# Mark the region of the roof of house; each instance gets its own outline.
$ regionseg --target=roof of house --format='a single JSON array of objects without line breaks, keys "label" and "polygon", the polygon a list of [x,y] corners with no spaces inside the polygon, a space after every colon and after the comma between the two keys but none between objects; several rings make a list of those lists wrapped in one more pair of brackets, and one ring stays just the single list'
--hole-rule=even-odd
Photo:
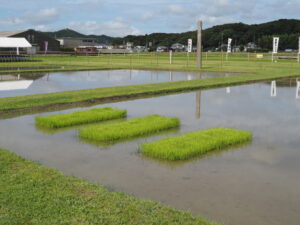
[{"label": "roof of house", "polygon": [[7,37],[0,37],[0,48],[23,48],[32,47],[32,45],[24,38]]},{"label": "roof of house", "polygon": [[14,31],[1,31],[0,33],[0,37],[10,37],[20,33],[22,33],[28,30],[16,30]]}]

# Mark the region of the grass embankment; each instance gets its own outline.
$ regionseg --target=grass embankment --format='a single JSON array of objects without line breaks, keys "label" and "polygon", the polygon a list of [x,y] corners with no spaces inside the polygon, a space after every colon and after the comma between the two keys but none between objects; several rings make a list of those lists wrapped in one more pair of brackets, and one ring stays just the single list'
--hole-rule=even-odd
[{"label": "grass embankment", "polygon": [[69,177],[55,170],[46,168],[35,163],[21,158],[12,153],[0,149],[0,224],[7,225],[24,224],[39,225],[70,224],[77,225],[90,224],[113,225],[131,225],[150,224],[154,225],[171,224],[187,224],[214,225],[199,217],[194,217],[187,213],[179,211],[152,201],[141,200],[121,193],[110,192],[101,186],[90,184],[80,179]]},{"label": "grass embankment", "polygon": [[139,118],[132,119],[128,121],[117,123],[119,124],[98,125],[79,130],[80,137],[86,139],[94,141],[104,142],[113,142],[126,139],[157,133],[161,131],[179,127],[179,118],[169,118],[157,115],[150,115],[150,116]]},{"label": "grass embankment", "polygon": [[14,97],[0,98],[0,113],[5,113],[16,110],[26,110],[39,109],[47,107],[48,108],[72,104],[88,102],[112,101],[118,99],[124,99],[149,96],[153,95],[174,93],[199,89],[204,89],[229,86],[243,84],[243,83],[259,81],[270,79],[277,79],[283,76],[280,74],[269,74],[264,76],[256,75],[245,75],[226,77],[222,77],[205,79],[188,81],[182,81],[163,83],[137,85],[113,87],[92,89],[46,94],[41,94],[24,96]]},{"label": "grass embankment", "polygon": [[171,137],[165,138],[155,142],[143,144],[141,146],[141,151],[146,155],[157,158],[169,160],[181,160],[188,159],[192,157],[204,154],[210,151],[223,149],[230,146],[246,142],[252,140],[252,134],[249,132],[226,128],[213,128],[211,129],[194,132],[189,133],[182,136],[176,137]]},{"label": "grass embankment", "polygon": [[66,114],[58,114],[47,116],[36,117],[35,120],[37,125],[42,127],[53,128],[58,128],[78,125],[91,123],[109,120],[126,117],[127,113],[127,111],[126,110],[122,110],[114,109],[110,107],[107,107],[103,108],[95,108],[90,110],[82,111],[78,111]]},{"label": "grass embankment", "polygon": [[[130,86],[102,88],[85,90],[63,92],[59,93],[42,94],[18,97],[0,98],[0,113],[7,113],[8,111],[27,110],[46,108],[48,109],[68,104],[71,105],[77,103],[101,101],[110,101],[120,99],[142,97],[160,94],[166,94],[199,89],[237,85],[245,83],[275,79],[300,75],[300,64],[295,61],[280,61],[273,63],[269,60],[256,60],[253,53],[250,58],[248,54],[230,54],[228,60],[224,62],[224,56],[217,53],[210,53],[204,58],[202,70],[209,71],[221,71],[242,72],[253,73],[251,74],[243,74],[236,76],[224,77],[220,77],[208,79],[185,81]],[[102,55],[98,57],[41,57],[42,62],[29,63],[30,66],[37,65],[49,65],[72,66],[72,70],[115,69],[144,69],[167,70],[192,70],[201,71],[195,65],[195,58],[192,54],[188,65],[185,55],[181,53],[174,57],[172,66],[168,62],[168,54],[163,54],[159,55],[147,54],[124,56],[119,55],[113,56]],[[11,66],[24,66],[27,64],[19,63],[11,64],[0,64],[0,67]]]}]

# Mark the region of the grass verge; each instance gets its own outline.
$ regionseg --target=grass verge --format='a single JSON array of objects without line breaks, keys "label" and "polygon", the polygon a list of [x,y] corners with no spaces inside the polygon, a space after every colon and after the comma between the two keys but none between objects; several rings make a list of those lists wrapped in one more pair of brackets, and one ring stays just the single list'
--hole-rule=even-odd
[{"label": "grass verge", "polygon": [[127,112],[125,111],[127,110],[122,110],[114,109],[110,107],[106,107],[104,108],[95,108],[90,110],[82,111],[78,111],[66,114],[57,114],[48,116],[36,117],[35,119],[37,127],[38,126],[50,128],[59,128],[78,125],[97,122],[126,117]]},{"label": "grass verge", "polygon": [[[161,95],[193,90],[229,86],[281,78],[300,76],[300,63],[289,60],[272,63],[269,55],[263,60],[256,60],[256,54],[242,54],[231,54],[227,61],[223,61],[223,54],[217,53],[207,53],[206,58],[203,62],[203,71],[220,71],[241,72],[245,73],[237,76],[224,77],[187,81],[183,81],[153,84],[125,86],[63,92],[59,93],[43,94],[16,97],[0,98],[0,114],[5,114],[19,110],[27,111],[47,108],[47,110],[66,105],[71,105],[79,103],[83,103],[113,101],[131,98],[152,96],[161,94]],[[67,68],[74,70],[126,69],[136,69],[186,71],[201,71],[195,65],[196,60],[195,55],[191,56],[191,63],[187,64],[186,54],[176,54],[172,65],[169,64],[169,58],[168,54],[156,54],[150,53],[148,54],[118,55],[110,56],[109,55],[96,57],[38,57],[42,62],[20,63],[1,63],[0,68],[10,67],[43,66],[54,67],[52,66]],[[26,72],[26,70],[15,70],[19,73],[21,71]]]},{"label": "grass verge", "polygon": [[[271,74],[263,76],[252,74],[250,75],[245,75],[226,77],[211,78],[205,79],[186,81],[181,81],[162,83],[138,85],[124,86],[102,88],[72,91],[47,94],[41,94],[24,96],[0,98],[0,113],[4,113],[6,114],[12,111],[17,110],[36,109],[45,107],[50,108],[69,104],[73,104],[86,102],[92,103],[90,102],[112,101],[121,100],[139,97],[144,97],[162,94],[160,95],[175,93],[200,89],[204,89],[229,86],[261,81],[265,81],[269,79],[278,79],[284,76],[280,74]],[[289,76],[297,76],[292,74]],[[297,75],[299,75],[298,71]]]},{"label": "grass verge", "polygon": [[195,217],[185,212],[179,211],[152,201],[141,200],[121,193],[110,192],[102,186],[90,184],[80,179],[66,176],[55,170],[46,168],[33,162],[28,161],[15,155],[5,150],[0,150],[0,224],[6,225],[25,224],[38,225],[42,224],[46,225],[61,224],[85,225],[90,224],[113,225],[131,225],[150,224],[154,225],[183,224],[213,225],[214,223],[209,222],[199,217]]},{"label": "grass verge", "polygon": [[250,132],[233,129],[225,128],[213,128],[211,129],[205,130],[188,133],[182,136],[176,137],[171,137],[165,138],[155,142],[143,144],[141,146],[141,151],[146,155],[157,158],[169,160],[183,160],[206,153],[213,150],[218,150],[237,144],[243,143],[252,140],[252,135]]},{"label": "grass verge", "polygon": [[156,115],[150,115],[150,116],[139,118],[132,119],[128,121],[122,122],[117,124],[105,125],[99,125],[90,127],[85,129],[81,129],[79,132],[80,137],[85,139],[102,142],[113,142],[125,139],[133,138],[137,137],[151,134],[166,130],[173,128],[179,127],[179,118],[167,118],[162,116]]}]

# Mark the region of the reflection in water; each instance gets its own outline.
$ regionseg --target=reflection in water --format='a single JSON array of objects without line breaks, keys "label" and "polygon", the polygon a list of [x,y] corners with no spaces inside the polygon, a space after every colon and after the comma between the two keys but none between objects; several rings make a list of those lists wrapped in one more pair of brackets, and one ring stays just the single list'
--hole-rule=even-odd
[{"label": "reflection in water", "polygon": [[[191,72],[187,73],[185,72],[151,71],[127,70],[108,70],[106,71],[61,72],[49,73],[42,76],[35,76],[31,74],[22,75],[17,77],[15,76],[10,76],[9,79],[15,80],[17,79],[24,80],[34,80],[33,84],[25,90],[21,91],[15,91],[16,89],[10,90],[6,89],[6,92],[1,92],[0,97],[5,97],[26,95],[66,91],[97,88],[119,86],[134,85],[139,84],[154,83],[185,80],[201,79],[196,72]],[[212,77],[225,76],[225,73],[208,72],[203,73],[203,78],[208,78]],[[8,77],[1,76],[0,79],[7,81]]]},{"label": "reflection in water", "polygon": [[201,91],[197,91],[196,94],[196,119],[200,119],[201,115]]},{"label": "reflection in water", "polygon": [[14,81],[6,81],[0,82],[0,91],[8,91],[21,90],[25,90],[29,88],[33,82],[33,80],[18,80]]},{"label": "reflection in water", "polygon": [[300,80],[299,82],[297,78],[297,82],[296,80],[297,84],[296,91],[296,99],[300,99]]},{"label": "reflection in water", "polygon": [[229,94],[231,93],[231,91],[230,87],[227,87],[226,89],[226,93]]},{"label": "reflection in water", "polygon": [[169,73],[169,81],[173,81],[173,72],[171,70]]},{"label": "reflection in water", "polygon": [[272,81],[271,84],[271,97],[276,97],[277,95],[276,81]]}]

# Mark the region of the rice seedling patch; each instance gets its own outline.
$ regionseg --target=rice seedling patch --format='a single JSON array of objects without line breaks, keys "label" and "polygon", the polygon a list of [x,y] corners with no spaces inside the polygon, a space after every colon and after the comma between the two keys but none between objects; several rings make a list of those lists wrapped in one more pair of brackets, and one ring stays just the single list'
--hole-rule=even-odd
[{"label": "rice seedling patch", "polygon": [[35,118],[36,124],[37,126],[49,128],[53,129],[73,126],[104,121],[126,117],[127,113],[127,111],[126,110],[122,110],[116,109],[110,107],[106,107],[104,108],[95,108],[90,110],[82,111],[78,111],[66,114],[58,114],[46,116],[37,117]]},{"label": "rice seedling patch", "polygon": [[223,149],[227,147],[247,142],[252,139],[252,134],[251,132],[227,128],[211,128],[213,129],[204,130],[188,133],[182,136],[176,137],[170,137],[159,140],[154,142],[142,144],[140,147],[141,152],[148,156],[149,156],[161,159],[172,160],[183,160],[187,159],[204,154],[210,151]]},{"label": "rice seedling patch", "polygon": [[118,123],[118,124],[101,125],[93,126],[83,129],[79,130],[79,136],[84,139],[100,142],[106,143],[118,141],[142,136],[154,134],[163,131],[179,127],[179,118],[168,118],[163,116],[155,115],[150,115],[150,116],[139,118],[132,119],[128,121]]}]

